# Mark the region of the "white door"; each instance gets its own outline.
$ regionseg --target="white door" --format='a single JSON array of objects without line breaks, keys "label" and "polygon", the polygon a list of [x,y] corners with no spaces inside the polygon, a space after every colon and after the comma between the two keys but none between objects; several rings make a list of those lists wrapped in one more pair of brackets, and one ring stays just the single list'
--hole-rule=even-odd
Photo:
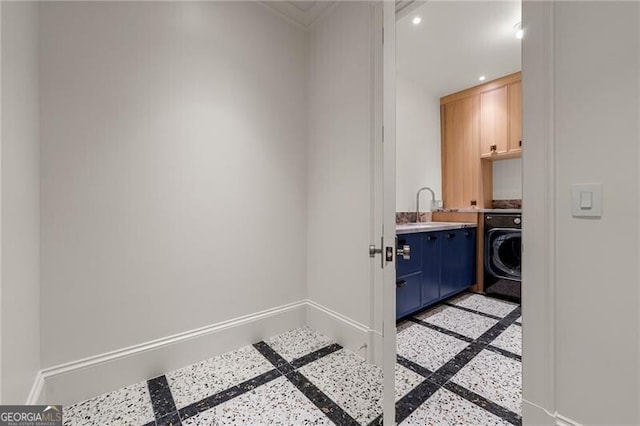
[{"label": "white door", "polygon": [[[394,67],[383,71],[383,63],[396,63],[383,60],[385,55],[393,54],[393,42],[383,44],[383,19],[387,19],[387,5],[380,1],[338,3],[312,26],[310,33],[309,183],[308,266],[308,297],[318,309],[310,309],[308,324],[333,338],[384,370],[384,424],[393,424],[395,352],[395,152],[393,123],[395,114],[393,102],[387,110],[385,99],[393,100]],[[395,23],[395,11],[392,2],[390,10],[391,34]],[[370,258],[369,246],[379,251]],[[383,124],[386,139],[383,144]],[[392,258],[387,261],[388,250]]]},{"label": "white door", "polygon": [[[396,102],[395,83],[396,79],[395,38],[395,29],[396,17],[395,2],[386,1],[384,5],[383,16],[384,36],[383,51],[383,119],[384,129],[383,160],[383,216],[385,245],[391,245],[395,255],[396,171],[396,145],[395,138]],[[395,424],[395,366],[396,362],[395,291],[395,262],[389,262],[383,270],[383,301],[382,305],[384,330],[383,355],[384,387],[384,398],[383,402],[384,418],[384,424],[389,425]]]}]

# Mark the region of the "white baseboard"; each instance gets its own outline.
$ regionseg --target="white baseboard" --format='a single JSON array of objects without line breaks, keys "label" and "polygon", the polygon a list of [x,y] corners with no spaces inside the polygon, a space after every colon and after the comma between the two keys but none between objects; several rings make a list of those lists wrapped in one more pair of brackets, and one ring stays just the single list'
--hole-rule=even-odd
[{"label": "white baseboard", "polygon": [[26,404],[72,404],[135,383],[147,380],[171,371],[296,328],[308,325],[326,335],[371,362],[382,358],[373,353],[372,346],[381,348],[382,334],[364,325],[313,301],[307,299],[225,321],[144,343],[44,369],[39,371],[27,399]]},{"label": "white baseboard", "polygon": [[528,426],[582,426],[581,424],[562,415],[557,412],[551,413],[539,406],[526,400],[523,400],[522,408],[523,412],[523,425]]},{"label": "white baseboard", "polygon": [[28,395],[26,403],[28,405],[33,405],[38,404],[43,392],[44,382],[44,377],[41,370],[37,372],[36,377]]},{"label": "white baseboard", "polygon": [[306,322],[308,303],[303,300],[244,316],[122,349],[43,369],[38,374],[27,400],[27,404],[43,403],[64,405],[78,402],[125,386],[152,378],[165,373],[256,342],[291,329],[304,326]]},{"label": "white baseboard", "polygon": [[[365,325],[328,308],[314,301],[307,299],[308,308],[307,311],[307,324],[314,329],[326,335],[331,337],[344,347],[352,351],[373,363],[381,359],[381,356],[374,355],[375,348],[382,348],[381,344],[375,345],[382,341],[382,333],[371,329]],[[370,347],[374,344],[374,348]]]},{"label": "white baseboard", "polygon": [[557,413],[556,414],[556,426],[582,426],[581,424],[573,420],[563,416],[561,414]]}]

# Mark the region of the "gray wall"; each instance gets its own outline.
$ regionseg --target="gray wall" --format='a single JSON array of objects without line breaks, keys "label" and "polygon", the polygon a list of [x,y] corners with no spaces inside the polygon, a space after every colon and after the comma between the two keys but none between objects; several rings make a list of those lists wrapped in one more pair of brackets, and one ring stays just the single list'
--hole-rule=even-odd
[{"label": "gray wall", "polygon": [[[557,411],[583,424],[638,424],[639,310],[638,239],[639,219],[638,200],[639,132],[638,128],[640,32],[638,2],[560,2],[555,5],[556,77],[556,202],[557,216],[556,239],[556,381]],[[602,220],[575,219],[571,215],[571,184],[601,181],[604,189],[604,207]]]},{"label": "gray wall", "polygon": [[42,246],[42,361],[44,367],[110,351],[284,304],[304,298],[306,273],[307,34],[254,2],[127,2],[45,3],[41,7]]},{"label": "gray wall", "polygon": [[372,189],[371,182],[372,100],[372,5],[368,2],[344,2],[313,27],[310,45],[310,64],[308,224],[308,264],[307,285],[308,297],[318,303],[364,325],[370,325],[371,320],[369,307],[371,280],[370,272],[371,264],[366,248],[370,242]]},{"label": "gray wall", "polygon": [[[436,199],[443,199],[442,187],[440,101],[438,96],[432,95],[421,85],[398,73],[396,77],[396,211],[416,211],[416,194],[419,188],[427,186],[434,190]],[[421,195],[421,212],[430,210],[431,195],[424,191]],[[402,43],[403,39],[397,42]]]},{"label": "gray wall", "polygon": [[39,142],[38,81],[38,11],[36,3],[3,1],[1,5],[2,11],[2,77],[1,81],[2,123],[0,152],[1,156],[1,247],[0,330],[2,342],[0,358],[1,392],[0,400],[5,404],[24,404],[40,365],[39,231]]},{"label": "gray wall", "polygon": [[[523,161],[524,183],[523,254],[523,406],[526,424],[636,425],[640,423],[639,348],[640,325],[639,272],[640,131],[638,118],[640,102],[640,8],[638,2],[526,2],[523,8],[525,34],[523,53],[524,148]],[[603,186],[603,213],[600,219],[572,217],[571,188],[573,184],[601,182]],[[544,25],[549,25],[549,31],[541,31]]]}]

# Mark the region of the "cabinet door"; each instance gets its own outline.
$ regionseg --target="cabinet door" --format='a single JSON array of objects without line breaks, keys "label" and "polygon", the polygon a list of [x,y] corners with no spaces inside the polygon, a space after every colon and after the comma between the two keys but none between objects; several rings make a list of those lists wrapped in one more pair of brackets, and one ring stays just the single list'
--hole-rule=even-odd
[{"label": "cabinet door", "polygon": [[423,307],[437,301],[440,296],[441,253],[442,232],[431,232],[423,234],[422,273],[421,293],[422,299],[421,303]]},{"label": "cabinet door", "polygon": [[522,95],[521,82],[516,82],[509,85],[508,89],[509,101],[509,138],[508,151],[513,152],[521,150],[522,142]]},{"label": "cabinet door", "polygon": [[423,234],[417,233],[413,234],[397,235],[397,247],[401,248],[405,245],[409,245],[411,250],[410,259],[405,259],[401,256],[396,256],[396,275],[401,276],[421,271],[422,265],[422,255],[421,257]]},{"label": "cabinet door", "polygon": [[477,233],[475,228],[467,228],[462,230],[461,234],[462,246],[462,279],[460,283],[460,289],[465,289],[472,285],[476,284],[476,252],[477,242],[476,237]]},{"label": "cabinet door", "polygon": [[444,208],[462,208],[474,206],[481,206],[480,187],[479,177],[480,173],[479,144],[479,110],[480,98],[476,95],[452,101],[445,104],[441,107],[442,125],[442,179]]},{"label": "cabinet door", "polygon": [[405,276],[396,278],[396,319],[400,318],[418,310],[421,306],[421,272]]},{"label": "cabinet door", "polygon": [[486,92],[481,93],[480,118],[480,143],[481,155],[486,155],[506,153],[508,150],[508,123],[507,119],[508,109],[508,88],[506,85]]},{"label": "cabinet door", "polygon": [[440,297],[444,298],[454,294],[459,291],[461,284],[463,273],[462,269],[463,263],[463,254],[464,242],[460,234],[459,230],[451,230],[449,231],[443,231],[443,236],[441,246],[441,268]]}]

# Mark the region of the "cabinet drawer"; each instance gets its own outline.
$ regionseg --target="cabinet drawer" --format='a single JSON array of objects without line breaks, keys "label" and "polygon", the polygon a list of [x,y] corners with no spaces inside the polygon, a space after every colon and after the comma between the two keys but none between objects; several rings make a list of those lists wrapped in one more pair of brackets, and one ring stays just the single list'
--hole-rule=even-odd
[{"label": "cabinet drawer", "polygon": [[422,234],[417,233],[413,234],[397,235],[397,247],[400,248],[405,245],[409,245],[411,250],[410,259],[404,260],[401,256],[397,256],[396,271],[396,276],[400,276],[409,274],[420,271],[422,266],[422,261],[421,257],[422,249]]},{"label": "cabinet drawer", "polygon": [[421,278],[422,274],[420,272],[407,276],[401,277],[396,279],[396,318],[400,318],[421,308]]}]

